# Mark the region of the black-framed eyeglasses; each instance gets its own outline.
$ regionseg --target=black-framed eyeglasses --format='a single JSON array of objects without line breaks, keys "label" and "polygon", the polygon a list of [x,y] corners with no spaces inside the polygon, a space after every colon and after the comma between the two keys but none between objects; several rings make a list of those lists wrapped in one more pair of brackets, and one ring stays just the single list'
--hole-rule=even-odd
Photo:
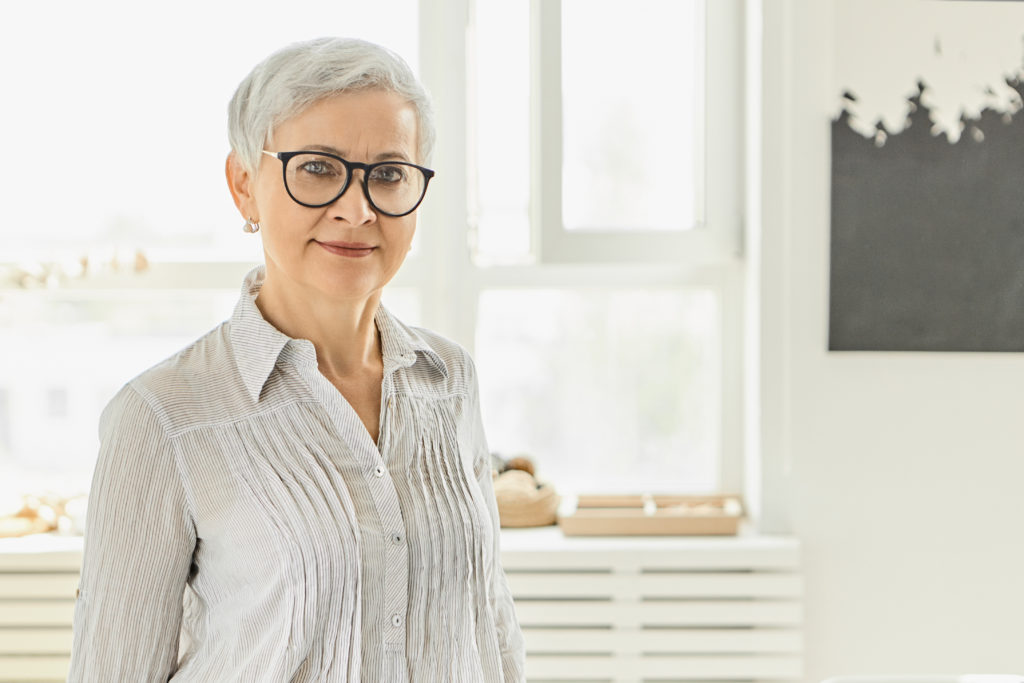
[{"label": "black-framed eyeglasses", "polygon": [[433,170],[407,162],[389,161],[368,164],[349,161],[336,155],[324,152],[304,150],[288,152],[271,152],[263,149],[263,153],[281,161],[285,188],[291,198],[300,205],[312,208],[324,207],[333,203],[347,191],[355,170],[363,170],[362,189],[370,205],[377,211],[391,217],[405,216],[415,210],[423,200],[430,180],[435,174]]}]

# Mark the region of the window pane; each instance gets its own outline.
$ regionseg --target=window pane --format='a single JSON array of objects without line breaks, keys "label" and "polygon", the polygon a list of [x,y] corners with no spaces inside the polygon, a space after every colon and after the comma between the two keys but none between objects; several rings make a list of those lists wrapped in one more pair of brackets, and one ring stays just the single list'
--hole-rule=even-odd
[{"label": "window pane", "polygon": [[98,447],[98,423],[101,410],[123,384],[142,371],[188,344],[230,315],[238,296],[237,290],[135,291],[118,293],[95,293],[3,292],[0,310],[0,451],[0,483],[20,488],[19,492],[50,490],[68,493],[87,490]]},{"label": "window pane", "polygon": [[476,212],[477,237],[477,254],[490,262],[513,262],[526,260],[530,252],[529,210],[530,168],[530,106],[529,1],[512,0],[507,2],[477,2],[476,7],[476,58],[473,64],[475,96],[471,101],[475,107],[476,200],[470,210]]},{"label": "window pane", "polygon": [[710,290],[491,290],[481,294],[476,349],[484,418],[490,449],[505,456],[522,452],[534,457],[540,478],[551,480],[561,492],[710,491],[716,489],[720,420],[720,330],[718,297]]},{"label": "window pane", "polygon": [[562,0],[563,220],[567,230],[680,230],[694,227],[697,157],[695,116],[701,99],[698,89],[699,0],[635,0],[626,6],[615,0]]},{"label": "window pane", "polygon": [[265,56],[290,42],[327,35],[355,35],[391,46],[416,66],[418,45],[418,4],[416,0],[369,3],[352,0],[300,2],[283,11],[281,5],[255,1],[241,7],[189,0],[158,6],[126,0],[103,0],[99,2],[61,3],[56,22],[52,3],[21,3],[15,20],[0,22],[0,62],[11,66],[0,73],[3,92],[18,94],[0,109],[0,128],[11,133],[4,142],[5,163],[0,168],[0,187],[4,188],[4,219],[0,225],[5,260],[21,257],[45,261],[59,254],[77,256],[98,245],[129,249],[144,248],[149,257],[231,259],[245,239],[224,178],[224,160],[229,149],[226,130],[227,104],[238,82]]}]

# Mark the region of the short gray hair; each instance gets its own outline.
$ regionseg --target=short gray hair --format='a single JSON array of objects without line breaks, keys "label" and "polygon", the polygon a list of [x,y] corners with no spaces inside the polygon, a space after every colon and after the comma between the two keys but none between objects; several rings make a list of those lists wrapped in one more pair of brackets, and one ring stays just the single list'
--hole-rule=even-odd
[{"label": "short gray hair", "polygon": [[398,54],[382,46],[359,39],[326,37],[292,44],[272,54],[255,67],[239,85],[229,104],[229,139],[232,150],[244,168],[255,174],[263,147],[273,134],[274,128],[318,101],[335,94],[371,89],[393,92],[406,99],[414,108],[418,121],[419,163],[427,165],[431,157],[435,136],[433,109],[429,96],[408,65]]}]

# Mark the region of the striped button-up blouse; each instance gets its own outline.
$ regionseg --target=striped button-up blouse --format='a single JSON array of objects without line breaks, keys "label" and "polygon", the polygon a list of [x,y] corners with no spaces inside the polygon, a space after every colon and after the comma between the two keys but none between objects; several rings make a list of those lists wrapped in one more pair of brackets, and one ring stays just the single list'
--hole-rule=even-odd
[{"label": "striped button-up blouse", "polygon": [[431,332],[405,326],[381,307],[376,315],[384,362],[380,432],[376,445],[351,406],[319,371],[312,342],[289,338],[264,320],[254,302],[264,275],[261,267],[248,274],[233,317],[187,348],[126,384],[102,414],[101,445],[90,495],[81,578],[75,612],[70,681],[281,682],[524,681],[524,645],[498,552],[499,528],[473,364],[463,348]]}]

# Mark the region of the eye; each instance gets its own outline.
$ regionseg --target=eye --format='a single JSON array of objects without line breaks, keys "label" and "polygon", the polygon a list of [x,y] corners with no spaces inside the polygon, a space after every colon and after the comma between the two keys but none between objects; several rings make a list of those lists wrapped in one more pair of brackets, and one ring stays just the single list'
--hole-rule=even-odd
[{"label": "eye", "polygon": [[371,171],[370,179],[372,182],[384,184],[395,184],[403,182],[407,179],[407,171],[402,165],[386,165],[376,167]]},{"label": "eye", "polygon": [[330,176],[337,175],[337,169],[335,164],[331,164],[328,160],[320,159],[310,159],[302,162],[298,169],[303,173],[315,176]]}]

